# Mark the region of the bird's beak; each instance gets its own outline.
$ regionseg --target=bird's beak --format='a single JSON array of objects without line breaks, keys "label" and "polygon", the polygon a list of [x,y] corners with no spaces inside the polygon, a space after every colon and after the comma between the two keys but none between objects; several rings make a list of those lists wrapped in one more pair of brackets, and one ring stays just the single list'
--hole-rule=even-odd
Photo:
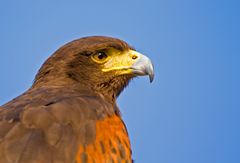
[{"label": "bird's beak", "polygon": [[146,56],[136,51],[132,50],[127,50],[129,51],[124,52],[121,54],[111,56],[111,60],[110,58],[105,64],[103,69],[101,69],[105,72],[107,72],[115,70],[119,76],[120,75],[127,74],[131,74],[135,76],[143,76],[148,75],[150,80],[150,82],[152,82],[154,78],[154,70],[153,65],[150,59]]},{"label": "bird's beak", "polygon": [[154,78],[154,70],[153,65],[150,59],[146,56],[139,53],[135,51],[132,51],[132,53],[136,55],[137,57],[138,55],[138,57],[135,62],[131,67],[132,68],[132,72],[136,75],[141,76],[148,75],[150,80],[150,82],[152,82]]}]

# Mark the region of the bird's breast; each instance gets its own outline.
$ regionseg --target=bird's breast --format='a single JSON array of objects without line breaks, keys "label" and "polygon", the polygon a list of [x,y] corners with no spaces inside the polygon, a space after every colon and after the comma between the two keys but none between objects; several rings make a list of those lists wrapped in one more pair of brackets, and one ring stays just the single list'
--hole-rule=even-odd
[{"label": "bird's breast", "polygon": [[130,144],[127,131],[125,126],[123,122],[119,116],[115,115],[113,116],[112,116],[96,122],[96,137],[94,142],[84,146],[83,145],[79,146],[77,155],[76,160],[77,163],[116,163],[121,162],[128,163],[132,162]]}]

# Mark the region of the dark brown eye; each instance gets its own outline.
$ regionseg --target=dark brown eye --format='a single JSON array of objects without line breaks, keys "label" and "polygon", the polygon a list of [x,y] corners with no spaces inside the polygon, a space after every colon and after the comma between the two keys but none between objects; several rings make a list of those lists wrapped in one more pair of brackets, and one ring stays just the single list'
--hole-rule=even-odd
[{"label": "dark brown eye", "polygon": [[99,51],[101,52],[98,52],[92,55],[92,58],[95,62],[102,63],[108,58],[107,54],[105,52]]},{"label": "dark brown eye", "polygon": [[98,52],[97,56],[99,60],[101,60],[107,58],[107,54],[106,56],[105,52]]}]

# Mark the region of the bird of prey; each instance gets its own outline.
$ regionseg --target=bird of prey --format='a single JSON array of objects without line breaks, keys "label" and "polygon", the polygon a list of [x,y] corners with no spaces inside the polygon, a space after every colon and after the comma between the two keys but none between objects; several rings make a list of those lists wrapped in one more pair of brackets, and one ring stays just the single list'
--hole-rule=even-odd
[{"label": "bird of prey", "polygon": [[47,59],[38,72],[32,85],[26,92],[0,107],[0,163],[106,163],[128,163],[132,162],[131,148],[127,130],[125,125],[121,117],[119,109],[116,103],[116,99],[124,88],[127,86],[130,80],[137,76],[149,75],[151,82],[154,76],[153,66],[149,58],[141,54],[122,40],[110,37],[100,36],[91,36],[78,39],[66,44],[57,50],[51,57]]}]

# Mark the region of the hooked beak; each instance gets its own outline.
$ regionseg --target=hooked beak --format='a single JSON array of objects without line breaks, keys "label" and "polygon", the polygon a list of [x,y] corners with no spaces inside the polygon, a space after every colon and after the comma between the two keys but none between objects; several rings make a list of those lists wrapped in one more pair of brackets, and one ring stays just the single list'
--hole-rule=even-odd
[{"label": "hooked beak", "polygon": [[152,82],[154,78],[154,70],[153,65],[150,59],[146,56],[136,51],[132,50],[127,50],[129,51],[126,51],[121,54],[115,55],[110,58],[104,65],[104,67],[101,71],[106,72],[115,71],[118,75],[131,74],[135,76],[143,76],[148,75],[150,80],[150,82]]},{"label": "hooked beak", "polygon": [[150,80],[150,82],[152,82],[154,78],[154,70],[153,65],[150,59],[147,57],[146,56],[134,51],[139,58],[138,59],[132,66],[131,68],[133,69],[132,72],[136,75],[141,76],[148,75]]}]

